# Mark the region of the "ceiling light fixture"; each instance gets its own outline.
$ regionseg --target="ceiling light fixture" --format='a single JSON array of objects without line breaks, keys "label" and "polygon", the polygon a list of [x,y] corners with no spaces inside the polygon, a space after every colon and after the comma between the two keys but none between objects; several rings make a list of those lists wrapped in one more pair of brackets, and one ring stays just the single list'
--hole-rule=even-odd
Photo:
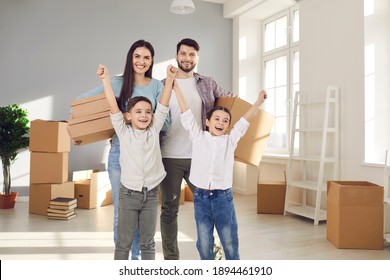
[{"label": "ceiling light fixture", "polygon": [[189,14],[194,12],[195,10],[195,6],[192,0],[173,0],[170,7],[170,11],[173,13],[178,14]]}]

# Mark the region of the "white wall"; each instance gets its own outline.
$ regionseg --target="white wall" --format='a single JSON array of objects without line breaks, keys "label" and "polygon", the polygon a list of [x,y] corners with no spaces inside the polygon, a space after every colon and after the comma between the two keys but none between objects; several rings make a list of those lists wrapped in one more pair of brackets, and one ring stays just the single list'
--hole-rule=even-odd
[{"label": "white wall", "polygon": [[383,183],[382,168],[363,166],[364,158],[364,12],[364,0],[358,0],[302,0],[300,4],[300,29],[301,38],[300,42],[301,90],[319,97],[324,94],[327,85],[335,85],[340,87],[340,126],[341,130],[340,137],[340,180],[365,180],[380,184]]},{"label": "white wall", "polygon": [[[223,7],[219,4],[196,1],[196,12],[189,15],[176,15],[169,12],[170,0],[115,1],[95,0],[74,0],[60,1],[44,0],[24,1],[2,0],[0,4],[0,32],[1,44],[0,59],[1,63],[0,72],[1,91],[0,96],[0,107],[14,102],[28,109],[30,119],[66,120],[70,109],[70,101],[85,91],[98,85],[99,81],[94,74],[99,63],[108,64],[111,74],[122,73],[125,63],[127,52],[132,43],[139,39],[144,39],[151,42],[156,52],[154,74],[155,78],[162,78],[164,74],[157,73],[166,62],[174,58],[177,42],[186,37],[195,38],[201,46],[200,54],[199,73],[212,76],[227,90],[232,90],[232,20],[223,18]],[[69,171],[91,168],[105,168],[108,149],[107,141],[80,147],[73,147],[70,156]],[[29,183],[29,151],[23,151],[11,169],[13,187],[27,187]],[[4,179],[0,172],[0,185]]]}]

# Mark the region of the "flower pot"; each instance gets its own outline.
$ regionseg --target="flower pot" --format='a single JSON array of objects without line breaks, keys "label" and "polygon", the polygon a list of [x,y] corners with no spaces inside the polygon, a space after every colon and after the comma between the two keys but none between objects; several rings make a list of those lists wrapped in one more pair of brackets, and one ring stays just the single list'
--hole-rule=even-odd
[{"label": "flower pot", "polygon": [[14,208],[14,207],[18,193],[16,192],[11,192],[11,194],[0,194],[0,209],[5,209]]}]

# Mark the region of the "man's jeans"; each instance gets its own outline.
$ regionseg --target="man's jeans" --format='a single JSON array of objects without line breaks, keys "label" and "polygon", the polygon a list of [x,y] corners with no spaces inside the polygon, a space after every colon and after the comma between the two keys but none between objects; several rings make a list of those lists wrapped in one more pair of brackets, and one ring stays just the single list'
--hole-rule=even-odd
[{"label": "man's jeans", "polygon": [[[113,143],[110,149],[108,159],[108,172],[112,189],[112,198],[114,206],[114,222],[113,226],[114,236],[114,242],[116,245],[118,238],[118,216],[119,194],[120,188],[122,184],[121,183],[120,178],[121,174],[121,170],[119,162],[120,150],[118,143]],[[131,253],[131,260],[140,260],[141,254],[139,249],[138,238],[138,229],[136,229],[134,233],[134,238]]]},{"label": "man's jeans", "polygon": [[119,200],[118,233],[118,240],[116,244],[114,260],[127,260],[129,256],[129,252],[133,242],[134,232],[138,227],[139,233],[139,244],[141,252],[141,260],[155,260],[155,243],[154,238],[156,230],[158,207],[158,187],[148,191],[144,186],[142,192],[140,192],[128,189],[122,186],[120,190]]},{"label": "man's jeans", "polygon": [[194,192],[194,210],[197,228],[198,239],[197,240],[197,247],[201,260],[212,260],[215,258],[213,250],[214,248],[214,242],[213,231],[215,226],[222,244],[226,260],[239,260],[238,239],[238,228],[232,193],[231,189],[223,190],[208,190],[196,188]]}]

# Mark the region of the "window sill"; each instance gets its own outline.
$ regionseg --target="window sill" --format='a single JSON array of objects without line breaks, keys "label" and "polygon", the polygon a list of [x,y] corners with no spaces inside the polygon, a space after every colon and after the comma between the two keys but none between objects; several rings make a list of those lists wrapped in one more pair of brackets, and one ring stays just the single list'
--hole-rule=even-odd
[{"label": "window sill", "polygon": [[362,161],[361,166],[366,167],[382,168],[384,168],[384,162],[380,163],[376,162],[363,162]]},{"label": "window sill", "polygon": [[262,163],[267,163],[280,164],[287,165],[288,163],[289,156],[286,154],[264,154],[262,158]]}]

